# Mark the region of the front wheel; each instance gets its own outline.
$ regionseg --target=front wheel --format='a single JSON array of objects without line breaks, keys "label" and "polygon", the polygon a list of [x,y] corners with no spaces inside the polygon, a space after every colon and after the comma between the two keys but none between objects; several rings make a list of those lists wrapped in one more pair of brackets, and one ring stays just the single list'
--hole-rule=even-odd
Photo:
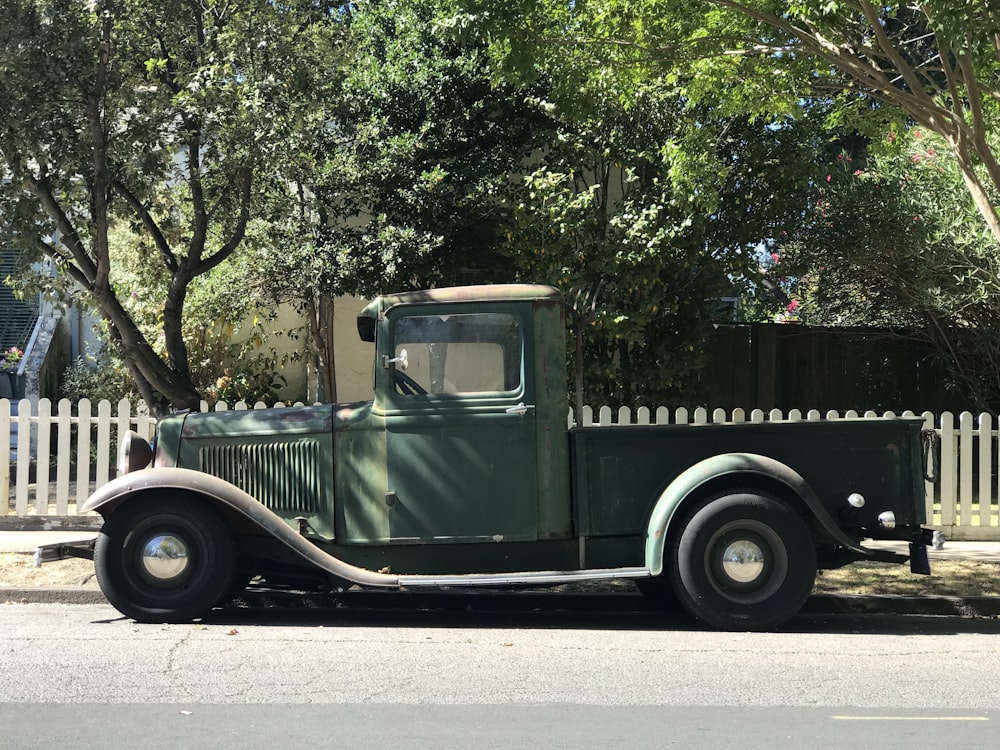
[{"label": "front wheel", "polygon": [[707,499],[693,511],[671,545],[670,575],[674,590],[684,607],[699,620],[723,630],[758,630],[774,628],[798,612],[813,588],[817,564],[814,544],[804,521],[791,507],[773,497],[745,492],[737,492]]},{"label": "front wheel", "polygon": [[223,598],[230,589],[235,569],[235,548],[227,526],[215,509],[194,497],[157,495],[129,500],[105,521],[95,544],[95,572],[102,591],[114,607],[127,616],[143,622],[184,622],[204,615]]}]

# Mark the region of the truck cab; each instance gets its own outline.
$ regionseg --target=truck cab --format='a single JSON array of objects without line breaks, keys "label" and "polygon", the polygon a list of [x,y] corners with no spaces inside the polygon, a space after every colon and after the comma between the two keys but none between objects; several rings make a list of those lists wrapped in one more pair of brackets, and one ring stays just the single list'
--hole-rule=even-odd
[{"label": "truck cab", "polygon": [[[572,527],[569,503],[569,458],[566,437],[568,408],[563,377],[565,362],[563,307],[558,292],[546,286],[509,286],[404,294],[376,299],[358,318],[361,337],[374,342],[376,353],[374,398],[368,418],[357,428],[376,431],[384,441],[385,471],[360,495],[359,476],[336,485],[345,502],[359,510],[372,507],[372,499],[384,500],[384,512],[379,508],[380,538],[397,543],[432,541],[436,544],[480,542],[528,542],[571,535]],[[355,430],[337,432],[336,444],[348,451]],[[350,540],[367,541],[364,529],[344,529]]]}]

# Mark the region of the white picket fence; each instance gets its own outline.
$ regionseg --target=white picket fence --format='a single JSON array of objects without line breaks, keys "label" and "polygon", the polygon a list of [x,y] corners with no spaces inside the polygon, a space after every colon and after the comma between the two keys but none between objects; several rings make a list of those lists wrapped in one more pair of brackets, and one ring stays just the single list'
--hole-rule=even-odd
[{"label": "white picket fence", "polygon": [[[118,436],[131,429],[151,438],[156,420],[126,400],[114,405],[104,400],[95,406],[85,399],[75,405],[64,399],[54,406],[48,399],[40,399],[36,410],[28,400],[19,401],[16,416],[12,416],[11,402],[0,400],[0,516],[74,516],[85,498],[114,476]],[[903,412],[897,416],[920,417],[928,428],[936,429],[940,439],[940,479],[936,484],[926,483],[928,524],[943,531],[948,539],[1000,540],[998,465],[1000,461],[1000,427],[991,415],[964,412],[959,415]],[[674,409],[619,409],[583,407],[582,425],[643,424],[693,424],[896,417],[896,413],[821,412],[741,410]],[[239,402],[232,409],[267,408],[264,404],[249,405]],[[214,409],[222,411],[230,408],[222,401]]]}]

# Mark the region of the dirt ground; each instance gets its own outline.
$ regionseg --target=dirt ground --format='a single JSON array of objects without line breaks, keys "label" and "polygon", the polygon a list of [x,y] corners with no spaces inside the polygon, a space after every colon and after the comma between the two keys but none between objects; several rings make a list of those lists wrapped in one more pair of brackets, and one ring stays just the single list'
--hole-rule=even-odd
[{"label": "dirt ground", "polygon": [[[934,561],[932,576],[911,575],[907,565],[893,565],[873,563],[857,563],[834,571],[822,571],[817,575],[815,593],[925,596],[934,595],[957,596],[1000,596],[1000,562],[964,560]],[[97,587],[92,560],[71,559],[48,563],[36,569],[33,555],[20,553],[0,553],[0,587],[30,588],[35,587]]]},{"label": "dirt ground", "polygon": [[44,587],[75,587],[82,586],[97,587],[93,562],[85,559],[70,559],[47,563],[38,568],[34,567],[34,555],[22,553],[0,553],[0,586],[23,588]]}]

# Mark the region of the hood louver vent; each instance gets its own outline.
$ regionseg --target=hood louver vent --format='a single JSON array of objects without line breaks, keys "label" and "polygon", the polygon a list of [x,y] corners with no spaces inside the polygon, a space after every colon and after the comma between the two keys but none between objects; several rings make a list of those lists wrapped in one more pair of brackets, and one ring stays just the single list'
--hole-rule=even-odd
[{"label": "hood louver vent", "polygon": [[318,468],[320,464],[320,445],[318,440],[307,439],[297,441],[244,445],[217,445],[202,447],[199,452],[200,470],[225,480],[238,487],[278,514],[291,514],[313,515],[318,513],[321,496]]}]

